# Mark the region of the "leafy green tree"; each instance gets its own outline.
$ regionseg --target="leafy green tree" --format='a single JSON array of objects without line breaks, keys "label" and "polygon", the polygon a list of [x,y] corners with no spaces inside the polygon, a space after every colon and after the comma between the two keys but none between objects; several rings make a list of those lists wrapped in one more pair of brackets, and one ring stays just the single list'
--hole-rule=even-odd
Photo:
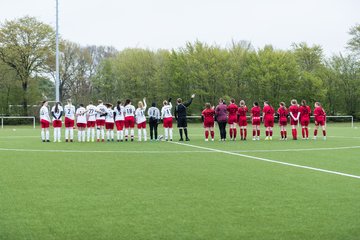
[{"label": "leafy green tree", "polygon": [[351,38],[347,43],[347,47],[353,54],[358,56],[359,58],[360,56],[360,24],[357,24],[351,28],[349,32]]},{"label": "leafy green tree", "polygon": [[49,25],[42,23],[31,17],[25,17],[10,21],[5,21],[0,28],[0,59],[14,69],[21,83],[21,86],[23,91],[22,96],[23,114],[27,116],[28,110],[27,108],[28,104],[28,88],[30,83],[33,78],[35,73],[45,73],[49,67],[49,63],[53,62],[50,59],[54,57],[55,43],[55,32]]}]

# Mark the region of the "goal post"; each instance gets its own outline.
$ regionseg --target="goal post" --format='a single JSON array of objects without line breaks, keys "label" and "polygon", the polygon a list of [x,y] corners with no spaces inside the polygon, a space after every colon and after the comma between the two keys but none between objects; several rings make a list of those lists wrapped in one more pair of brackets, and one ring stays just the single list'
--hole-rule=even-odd
[{"label": "goal post", "polygon": [[35,130],[36,126],[36,118],[33,116],[0,116],[1,120],[1,127],[3,130],[4,126],[4,119],[32,119],[33,123],[33,127]]}]

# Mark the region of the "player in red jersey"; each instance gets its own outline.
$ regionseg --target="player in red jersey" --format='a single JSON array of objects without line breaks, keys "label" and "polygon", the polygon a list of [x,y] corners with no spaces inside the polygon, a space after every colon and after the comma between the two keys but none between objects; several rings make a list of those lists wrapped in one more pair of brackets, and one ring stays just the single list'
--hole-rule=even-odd
[{"label": "player in red jersey", "polygon": [[236,128],[237,116],[238,107],[235,103],[235,99],[231,99],[230,102],[231,103],[227,106],[228,116],[228,123],[230,126],[230,140],[236,141],[237,130]]},{"label": "player in red jersey", "polygon": [[300,114],[300,123],[302,127],[302,138],[304,139],[308,139],[309,137],[308,124],[309,126],[310,120],[311,110],[310,106],[307,105],[305,100],[302,100],[301,105],[299,108]]},{"label": "player in red jersey", "polygon": [[293,140],[297,140],[297,130],[296,128],[298,124],[298,121],[300,117],[299,106],[297,102],[298,101],[294,99],[292,100],[291,101],[291,106],[289,108],[290,119],[290,123],[292,127],[292,134]]},{"label": "player in red jersey", "polygon": [[314,138],[315,141],[317,137],[317,133],[319,125],[323,126],[322,127],[323,133],[323,139],[326,140],[326,114],[324,110],[319,102],[316,102],[315,105],[314,113],[315,121]]},{"label": "player in red jersey", "polygon": [[211,136],[211,140],[214,141],[214,120],[215,112],[214,107],[211,107],[210,103],[206,103],[205,105],[205,109],[202,112],[202,117],[204,121],[205,135],[205,141],[208,141],[209,133],[210,131]]},{"label": "player in red jersey", "polygon": [[260,117],[261,113],[261,109],[259,106],[258,102],[254,102],[253,104],[253,108],[251,110],[251,115],[253,130],[253,140],[260,140],[260,125],[261,121]]},{"label": "player in red jersey", "polygon": [[238,113],[239,119],[238,117],[238,122],[240,129],[241,140],[246,140],[247,134],[247,117],[246,115],[248,111],[248,109],[246,105],[244,100],[241,100],[239,104]]},{"label": "player in red jersey", "polygon": [[287,132],[286,128],[287,124],[287,117],[289,112],[288,111],[284,102],[281,102],[279,105],[279,109],[277,111],[279,118],[279,123],[281,134],[281,139],[279,140],[287,140]]},{"label": "player in red jersey", "polygon": [[273,107],[270,105],[268,101],[265,101],[264,104],[263,113],[263,117],[264,125],[266,129],[266,136],[265,140],[272,140],[273,131],[274,123],[274,116],[275,112]]}]

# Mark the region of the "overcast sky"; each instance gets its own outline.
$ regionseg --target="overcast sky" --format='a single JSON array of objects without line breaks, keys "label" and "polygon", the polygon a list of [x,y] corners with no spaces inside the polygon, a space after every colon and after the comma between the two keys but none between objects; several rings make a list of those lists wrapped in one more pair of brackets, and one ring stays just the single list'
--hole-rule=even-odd
[{"label": "overcast sky", "polygon": [[[360,0],[216,0],[86,0],[59,0],[60,32],[63,38],[85,45],[111,45],[120,50],[129,47],[138,47],[154,49],[168,49],[182,47],[188,41],[198,40],[211,44],[215,43],[224,47],[233,41],[246,40],[251,42],[255,48],[262,47],[266,44],[271,44],[276,48],[289,49],[292,43],[304,41],[311,45],[316,44],[321,45],[328,56],[345,51],[344,47],[349,37],[348,32],[350,27],[360,22]],[[0,21],[15,19],[27,15],[36,17],[40,20],[55,27],[55,0],[2,0],[0,7]]]}]

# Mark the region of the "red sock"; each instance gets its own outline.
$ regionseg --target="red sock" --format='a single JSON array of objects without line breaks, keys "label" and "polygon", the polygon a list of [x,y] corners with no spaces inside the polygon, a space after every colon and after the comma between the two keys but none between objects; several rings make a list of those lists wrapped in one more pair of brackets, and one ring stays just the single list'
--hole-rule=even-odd
[{"label": "red sock", "polygon": [[302,128],[302,137],[305,138],[305,128]]},{"label": "red sock", "polygon": [[288,131],[284,130],[284,138],[287,138],[287,132]]},{"label": "red sock", "polygon": [[295,133],[295,129],[292,129],[292,136],[294,140],[296,137]]},{"label": "red sock", "polygon": [[310,137],[309,136],[309,133],[308,128],[305,128],[306,138]]},{"label": "red sock", "polygon": [[230,129],[230,139],[232,139],[233,133],[233,129],[231,127]]},{"label": "red sock", "polygon": [[284,138],[284,131],[281,131],[281,138]]},{"label": "red sock", "polygon": [[247,129],[244,129],[244,139],[246,139],[247,135]]},{"label": "red sock", "polygon": [[317,136],[317,129],[315,129],[314,132],[314,136]]},{"label": "red sock", "polygon": [[297,138],[297,129],[294,129],[294,134],[296,140]]},{"label": "red sock", "polygon": [[209,135],[209,131],[206,130],[205,133],[205,138],[208,139]]},{"label": "red sock", "polygon": [[240,135],[243,140],[243,135],[244,137],[243,133],[243,129],[240,129]]},{"label": "red sock", "polygon": [[256,134],[256,130],[253,130],[253,138]]},{"label": "red sock", "polygon": [[273,131],[271,129],[269,133],[270,135],[271,138],[273,134]]},{"label": "red sock", "polygon": [[269,135],[269,131],[267,129],[266,131],[266,137],[270,136]]},{"label": "red sock", "polygon": [[233,129],[233,133],[234,139],[235,139],[237,135],[237,129],[235,128]]},{"label": "red sock", "polygon": [[323,136],[326,136],[326,130],[323,130]]},{"label": "red sock", "polygon": [[213,140],[214,136],[214,131],[211,131],[211,137]]},{"label": "red sock", "polygon": [[257,130],[257,135],[259,138],[260,134],[260,130]]}]

